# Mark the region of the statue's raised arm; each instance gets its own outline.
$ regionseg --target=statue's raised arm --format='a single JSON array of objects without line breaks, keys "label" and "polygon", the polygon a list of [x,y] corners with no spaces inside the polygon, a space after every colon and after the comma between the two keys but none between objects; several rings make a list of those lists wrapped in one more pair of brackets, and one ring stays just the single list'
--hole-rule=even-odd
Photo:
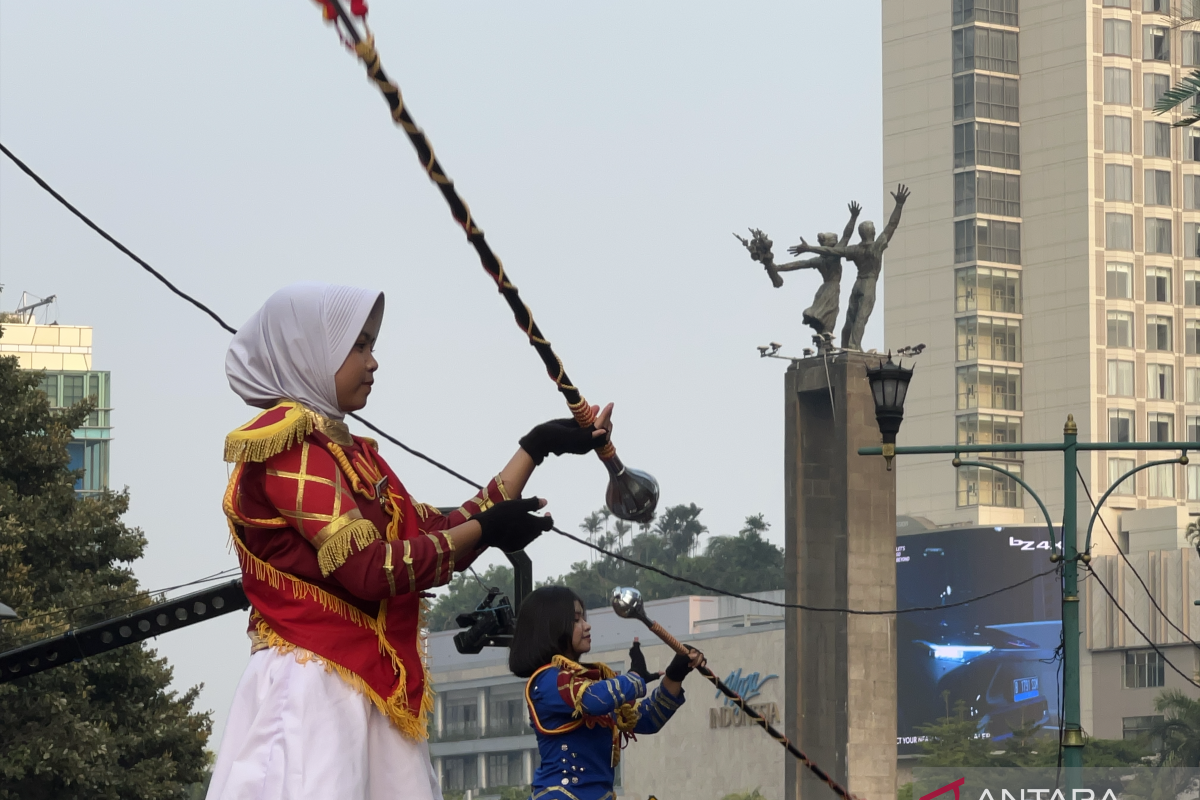
[{"label": "statue's raised arm", "polygon": [[892,236],[895,232],[899,224],[903,207],[911,192],[904,184],[900,184],[896,192],[891,193],[895,201],[895,206],[886,227],[877,241],[880,249],[886,248]]},{"label": "statue's raised arm", "polygon": [[838,243],[839,246],[844,247],[848,244],[853,232],[856,220],[861,212],[861,207],[857,202],[853,201],[848,204],[850,212],[850,218],[844,229],[843,234]]}]

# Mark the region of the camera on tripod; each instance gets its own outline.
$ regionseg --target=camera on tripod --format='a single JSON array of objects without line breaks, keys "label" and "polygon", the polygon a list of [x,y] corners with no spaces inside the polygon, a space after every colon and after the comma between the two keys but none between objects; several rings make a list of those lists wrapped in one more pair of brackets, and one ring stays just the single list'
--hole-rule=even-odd
[{"label": "camera on tripod", "polygon": [[454,645],[460,654],[479,654],[485,646],[494,647],[509,647],[514,637],[516,616],[509,599],[501,593],[500,588],[491,588],[487,595],[474,611],[457,615],[456,622],[459,626],[467,629],[454,636]]}]

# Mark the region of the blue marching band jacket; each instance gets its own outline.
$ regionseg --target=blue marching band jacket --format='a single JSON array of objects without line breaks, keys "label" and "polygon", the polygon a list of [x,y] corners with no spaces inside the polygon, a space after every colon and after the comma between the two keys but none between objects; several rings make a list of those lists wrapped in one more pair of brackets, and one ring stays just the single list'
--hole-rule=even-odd
[{"label": "blue marching band jacket", "polygon": [[526,698],[532,726],[536,731],[541,762],[532,779],[532,800],[614,800],[614,777],[624,740],[634,739],[634,734],[653,734],[660,730],[684,701],[683,690],[677,698],[659,685],[647,696],[646,682],[636,674],[617,675],[604,664],[580,664],[561,656],[555,656],[552,662],[535,672],[526,684]]}]

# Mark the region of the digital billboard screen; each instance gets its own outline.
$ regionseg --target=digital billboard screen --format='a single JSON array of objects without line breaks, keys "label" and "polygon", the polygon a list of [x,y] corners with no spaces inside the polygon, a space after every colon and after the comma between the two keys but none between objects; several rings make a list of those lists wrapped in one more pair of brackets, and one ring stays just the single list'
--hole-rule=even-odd
[{"label": "digital billboard screen", "polygon": [[953,713],[961,700],[969,717],[977,720],[979,735],[999,740],[1011,736],[1013,730],[1035,724],[1052,731],[1059,727],[1059,684],[1055,651],[1061,640],[1061,597],[1057,575],[1052,573],[1017,588],[963,605],[954,606],[1051,569],[1049,536],[1045,527],[1001,527],[938,529],[898,536],[896,555],[898,608],[935,606],[935,610],[897,615],[898,754],[920,754],[923,735],[919,728]]}]

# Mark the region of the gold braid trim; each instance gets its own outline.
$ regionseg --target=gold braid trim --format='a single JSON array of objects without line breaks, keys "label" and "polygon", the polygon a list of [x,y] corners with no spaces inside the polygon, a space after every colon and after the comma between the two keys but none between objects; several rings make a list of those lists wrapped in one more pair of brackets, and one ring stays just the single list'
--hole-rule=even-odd
[{"label": "gold braid trim", "polygon": [[349,522],[331,534],[321,545],[317,552],[318,563],[323,577],[327,577],[346,562],[355,549],[362,551],[374,541],[381,539],[378,530],[371,521],[360,517]]},{"label": "gold braid trim", "polygon": [[[302,406],[289,400],[259,414],[250,422],[227,435],[224,448],[224,460],[228,462],[262,462],[290,448],[314,430],[313,419]],[[276,422],[259,428],[247,429],[263,416],[282,407],[287,407],[284,417]]]},{"label": "gold braid trim", "polygon": [[314,662],[323,666],[327,672],[335,673],[353,689],[368,698],[383,715],[407,738],[413,741],[420,741],[427,738],[427,719],[433,707],[432,695],[426,682],[426,696],[423,700],[419,714],[415,715],[407,708],[404,689],[406,685],[402,674],[400,678],[400,690],[389,698],[384,699],[351,670],[333,661],[292,644],[272,630],[264,620],[257,623],[257,635],[266,646],[280,653],[292,653],[298,664]]},{"label": "gold braid trim", "polygon": [[[584,673],[591,668],[597,669],[601,676],[601,680],[608,680],[616,676],[615,672],[605,664],[601,663],[593,665],[584,666],[561,655],[555,655],[550,663],[561,670],[586,681],[577,692],[573,689],[571,693],[576,717],[581,717],[585,715],[583,707],[583,695],[587,688],[594,682],[583,678]],[[637,723],[640,716],[635,706],[629,703],[619,705],[615,713],[617,730],[623,733],[627,733],[633,730]]]},{"label": "gold braid trim", "polygon": [[[323,608],[375,633],[380,652],[388,657],[397,676],[398,689],[390,698],[384,700],[355,673],[329,660],[303,650],[304,660],[317,660],[336,671],[342,679],[369,698],[393,723],[402,734],[415,741],[427,739],[427,721],[434,708],[434,693],[427,663],[426,604],[422,598],[418,614],[418,649],[424,681],[424,693],[418,715],[414,716],[407,708],[407,668],[386,636],[387,602],[381,602],[378,616],[374,619],[353,606],[321,589],[276,568],[252,554],[237,535],[236,526],[230,521],[231,536],[244,572],[253,572],[256,579],[265,581],[274,589],[282,589],[285,579],[294,597],[302,600],[312,596],[320,601]],[[257,624],[259,641],[281,652],[290,652],[298,648],[273,632],[260,617]]]}]

